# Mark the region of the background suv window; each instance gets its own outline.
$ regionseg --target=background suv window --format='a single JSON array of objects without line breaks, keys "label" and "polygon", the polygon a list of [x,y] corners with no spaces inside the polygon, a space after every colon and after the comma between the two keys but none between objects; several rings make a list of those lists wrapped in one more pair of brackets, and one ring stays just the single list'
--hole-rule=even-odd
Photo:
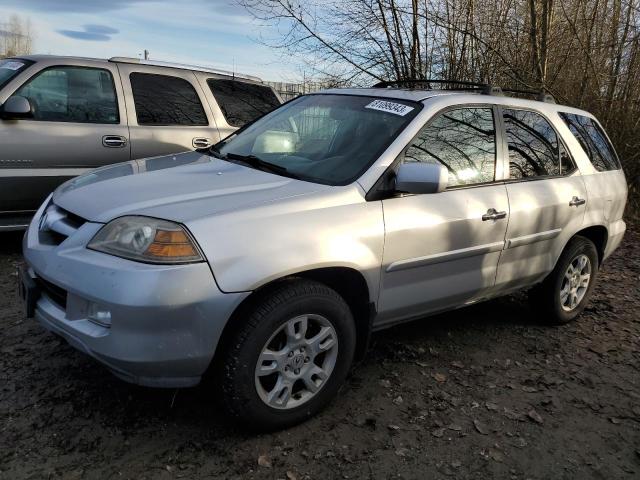
[{"label": "background suv window", "polygon": [[207,83],[217,101],[228,124],[236,127],[240,127],[267,113],[280,105],[280,102],[272,90],[268,87],[255,84],[223,79],[208,79]]},{"label": "background suv window", "polygon": [[438,163],[444,165],[449,172],[448,186],[466,185],[494,181],[496,157],[495,129],[492,108],[461,108],[450,110],[440,114],[422,130],[406,151],[404,162],[419,162]]},{"label": "background suv window", "polygon": [[118,106],[112,75],[108,70],[80,67],[53,67],[42,71],[17,90],[14,95],[22,96],[29,99],[34,108],[33,120],[48,121],[84,123],[115,124],[119,123]]},{"label": "background suv window", "polygon": [[[512,109],[503,109],[503,115],[508,145],[510,172],[510,178],[519,179],[546,176],[555,176],[561,174],[559,141],[557,134],[549,122],[541,115],[536,112]],[[567,156],[563,161],[569,161]]]},{"label": "background suv window", "polygon": [[187,80],[177,77],[154,74],[138,73],[131,73],[130,78],[138,125],[175,126],[206,126],[208,122],[205,111],[195,89]]},{"label": "background suv window", "polygon": [[4,87],[8,82],[16,76],[22,71],[34,62],[25,60],[9,58],[9,59],[0,60],[0,88]]},{"label": "background suv window", "polygon": [[594,167],[599,171],[616,170],[621,168],[614,150],[604,133],[597,123],[591,118],[575,114],[565,113],[561,113],[560,115],[578,141],[589,158]]}]

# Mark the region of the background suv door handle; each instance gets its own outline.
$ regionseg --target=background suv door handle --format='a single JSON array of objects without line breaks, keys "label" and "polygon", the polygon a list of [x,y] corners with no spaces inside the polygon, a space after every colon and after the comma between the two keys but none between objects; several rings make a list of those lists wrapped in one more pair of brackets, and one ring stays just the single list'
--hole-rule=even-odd
[{"label": "background suv door handle", "polygon": [[577,206],[582,205],[586,203],[586,199],[582,199],[576,196],[573,196],[572,200],[569,202],[569,206]]},{"label": "background suv door handle", "polygon": [[193,147],[197,149],[206,148],[210,147],[212,145],[212,141],[208,138],[204,137],[197,137],[193,138],[192,143]]},{"label": "background suv door handle", "polygon": [[102,142],[103,146],[110,148],[120,148],[125,147],[127,143],[127,139],[125,137],[117,135],[106,135],[102,137]]},{"label": "background suv door handle", "polygon": [[495,220],[502,219],[506,217],[507,213],[508,212],[504,211],[499,212],[494,209],[495,208],[492,208],[488,209],[487,213],[482,216],[482,221]]}]

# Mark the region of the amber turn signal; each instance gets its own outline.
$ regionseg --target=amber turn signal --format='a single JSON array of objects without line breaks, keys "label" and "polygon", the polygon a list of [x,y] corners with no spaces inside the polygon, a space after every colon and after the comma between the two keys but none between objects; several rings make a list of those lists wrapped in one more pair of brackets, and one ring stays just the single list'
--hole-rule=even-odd
[{"label": "amber turn signal", "polygon": [[145,254],[149,256],[170,258],[173,257],[190,257],[198,255],[190,240],[184,231],[178,230],[157,230],[154,240],[146,250]]}]

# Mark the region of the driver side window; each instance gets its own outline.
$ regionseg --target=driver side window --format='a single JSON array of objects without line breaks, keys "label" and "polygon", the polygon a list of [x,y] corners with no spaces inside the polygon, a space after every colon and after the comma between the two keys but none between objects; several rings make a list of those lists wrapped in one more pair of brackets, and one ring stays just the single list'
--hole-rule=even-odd
[{"label": "driver side window", "polygon": [[112,75],[108,70],[95,68],[68,66],[60,66],[45,69],[39,73],[16,91],[14,95],[26,97],[30,101],[34,108],[33,120],[61,122],[108,124],[118,124],[119,120],[117,99]]},{"label": "driver side window", "polygon": [[438,115],[424,127],[417,137],[405,152],[404,162],[420,162],[440,164],[448,169],[448,186],[469,185],[494,181],[495,176],[496,154],[495,128],[492,108],[487,107],[473,107],[448,110]]}]

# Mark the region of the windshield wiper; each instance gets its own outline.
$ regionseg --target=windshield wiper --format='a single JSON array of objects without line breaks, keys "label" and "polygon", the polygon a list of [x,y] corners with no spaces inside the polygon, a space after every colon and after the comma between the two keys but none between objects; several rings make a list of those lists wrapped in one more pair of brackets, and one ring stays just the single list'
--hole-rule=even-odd
[{"label": "windshield wiper", "polygon": [[231,160],[236,160],[244,163],[251,167],[265,171],[269,171],[273,173],[292,178],[299,178],[298,176],[288,171],[287,168],[276,164],[265,161],[254,155],[243,155],[232,153],[228,153],[220,158]]}]

